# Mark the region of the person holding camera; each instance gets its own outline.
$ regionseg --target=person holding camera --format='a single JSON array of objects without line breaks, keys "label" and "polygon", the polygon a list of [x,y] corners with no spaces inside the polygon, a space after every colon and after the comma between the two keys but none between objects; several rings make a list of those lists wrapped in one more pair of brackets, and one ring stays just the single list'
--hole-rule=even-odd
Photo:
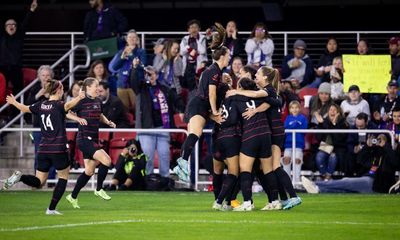
[{"label": "person holding camera", "polygon": [[135,140],[131,140],[127,142],[125,149],[124,148],[119,156],[116,166],[115,165],[116,172],[113,177],[110,185],[106,189],[110,191],[117,190],[117,186],[119,190],[145,190],[145,178],[146,174],[145,167],[146,169],[147,156],[143,152],[141,146],[139,142]]},{"label": "person holding camera", "polygon": [[395,170],[399,165],[399,161],[390,145],[390,144],[385,134],[379,134],[376,138],[372,135],[368,137],[366,144],[361,150],[357,163],[361,164],[363,173],[361,177],[351,178],[345,178],[338,180],[334,180],[326,182],[322,181],[313,182],[305,177],[302,177],[302,183],[308,193],[387,193],[389,189],[395,182]]}]

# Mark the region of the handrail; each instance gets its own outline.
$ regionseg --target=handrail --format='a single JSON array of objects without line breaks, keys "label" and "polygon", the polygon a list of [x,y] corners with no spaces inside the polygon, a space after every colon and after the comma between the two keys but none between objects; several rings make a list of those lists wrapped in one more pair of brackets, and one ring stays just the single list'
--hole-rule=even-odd
[{"label": "handrail", "polygon": [[[73,71],[76,71],[77,69],[89,67],[90,63],[90,52],[89,48],[85,45],[77,45],[72,48],[53,64],[50,66],[52,70],[68,57],[72,54],[78,49],[84,49],[86,54],[86,61],[85,65],[78,65],[73,68]],[[16,100],[29,90],[32,86],[36,84],[39,80],[40,79],[36,78],[15,96]],[[10,105],[7,103],[0,108],[0,112],[1,112]],[[70,73],[66,76],[70,76],[74,72]],[[63,81],[67,78],[63,78],[62,81]]]}]

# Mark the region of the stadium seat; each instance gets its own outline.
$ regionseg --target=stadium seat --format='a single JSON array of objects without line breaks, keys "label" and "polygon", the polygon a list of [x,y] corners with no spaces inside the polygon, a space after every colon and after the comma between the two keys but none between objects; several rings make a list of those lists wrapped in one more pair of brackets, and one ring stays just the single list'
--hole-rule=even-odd
[{"label": "stadium seat", "polygon": [[127,113],[128,121],[129,121],[129,125],[133,127],[134,125],[135,127],[135,119],[134,114],[130,113]]},{"label": "stadium seat", "polygon": [[187,123],[184,122],[179,115],[180,114],[174,114],[174,118],[175,126],[178,128],[186,129],[187,127]]},{"label": "stadium seat", "polygon": [[24,87],[25,87],[35,79],[37,78],[37,70],[30,68],[22,68],[23,78]]},{"label": "stadium seat", "polygon": [[308,98],[304,96],[316,96],[318,92],[318,89],[316,88],[310,88],[306,87],[304,88],[303,88],[299,91],[298,96],[300,97],[300,101],[304,104],[305,98]]},{"label": "stadium seat", "polygon": [[101,148],[107,152],[108,152],[110,137],[110,132],[99,132],[99,144]]}]

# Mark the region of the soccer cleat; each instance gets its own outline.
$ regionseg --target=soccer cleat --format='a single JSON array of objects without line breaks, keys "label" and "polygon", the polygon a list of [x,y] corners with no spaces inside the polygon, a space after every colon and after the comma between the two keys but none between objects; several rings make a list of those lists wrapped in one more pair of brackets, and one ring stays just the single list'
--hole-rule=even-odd
[{"label": "soccer cleat", "polygon": [[178,164],[175,168],[174,166],[173,172],[178,176],[179,180],[185,182],[185,183],[189,183],[190,181],[189,176],[186,174],[184,172],[180,167]]},{"label": "soccer cleat", "polygon": [[226,201],[225,201],[223,205],[223,211],[232,211],[233,209],[234,208],[230,205],[228,205]]},{"label": "soccer cleat", "polygon": [[282,209],[282,205],[280,201],[278,200],[276,200],[270,203],[267,203],[266,206],[261,209],[261,211],[265,211],[280,210]]},{"label": "soccer cleat", "polygon": [[80,209],[80,206],[78,204],[78,199],[76,199],[72,198],[72,195],[70,194],[66,196],[66,200],[70,203],[71,203],[72,207],[76,209]]},{"label": "soccer cleat", "polygon": [[17,183],[18,182],[19,182],[22,175],[23,174],[19,171],[15,171],[11,176],[4,181],[4,184],[2,190],[7,190]]},{"label": "soccer cleat", "polygon": [[214,201],[213,206],[212,204],[212,209],[220,211],[223,211],[223,205],[218,203],[216,202],[218,201]]},{"label": "soccer cleat", "polygon": [[307,192],[313,194],[317,194],[319,193],[319,189],[317,185],[314,182],[303,176],[300,178],[302,179],[302,183]]},{"label": "soccer cleat", "polygon": [[251,201],[244,201],[241,205],[233,209],[233,211],[251,211],[255,208],[254,204],[251,203]]},{"label": "soccer cleat", "polygon": [[231,199],[231,204],[232,208],[235,208],[240,206],[240,201],[236,199],[232,200]]},{"label": "soccer cleat", "polygon": [[51,210],[47,209],[46,211],[46,215],[63,215],[63,214],[56,210]]},{"label": "soccer cleat", "polygon": [[286,203],[287,204],[284,204],[282,209],[285,210],[291,209],[292,208],[296,206],[301,204],[302,202],[301,198],[299,197],[295,197],[288,199]]},{"label": "soccer cleat", "polygon": [[103,199],[104,200],[111,200],[111,197],[102,189],[98,190],[100,191],[95,190],[94,193],[94,195],[99,197]]},{"label": "soccer cleat", "polygon": [[188,172],[188,161],[183,159],[182,157],[178,158],[177,161],[178,165],[184,173],[186,175],[190,174]]},{"label": "soccer cleat", "polygon": [[394,193],[398,193],[400,188],[400,180],[398,180],[395,184],[391,186],[388,192],[389,194]]}]

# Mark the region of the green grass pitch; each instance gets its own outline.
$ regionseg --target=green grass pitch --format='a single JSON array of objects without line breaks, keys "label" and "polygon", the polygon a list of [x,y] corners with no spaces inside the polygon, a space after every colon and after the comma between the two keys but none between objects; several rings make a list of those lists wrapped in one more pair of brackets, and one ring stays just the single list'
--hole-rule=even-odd
[{"label": "green grass pitch", "polygon": [[175,192],[111,192],[112,200],[108,202],[96,198],[92,192],[82,192],[79,196],[80,209],[73,209],[65,199],[66,193],[60,202],[58,208],[64,215],[60,216],[48,216],[44,214],[51,196],[51,192],[39,191],[33,192],[18,191],[14,192],[0,192],[0,240],[13,239],[108,239],[112,240],[133,239],[186,239],[219,239],[277,239],[284,240],[307,239],[358,239],[362,240],[371,239],[400,239],[400,196],[378,195],[331,194],[312,195],[302,194],[303,203],[299,206],[287,211],[278,211],[268,212],[258,211],[265,205],[265,194],[254,194],[256,210],[252,212],[217,212],[212,210],[213,195],[209,193]]}]

